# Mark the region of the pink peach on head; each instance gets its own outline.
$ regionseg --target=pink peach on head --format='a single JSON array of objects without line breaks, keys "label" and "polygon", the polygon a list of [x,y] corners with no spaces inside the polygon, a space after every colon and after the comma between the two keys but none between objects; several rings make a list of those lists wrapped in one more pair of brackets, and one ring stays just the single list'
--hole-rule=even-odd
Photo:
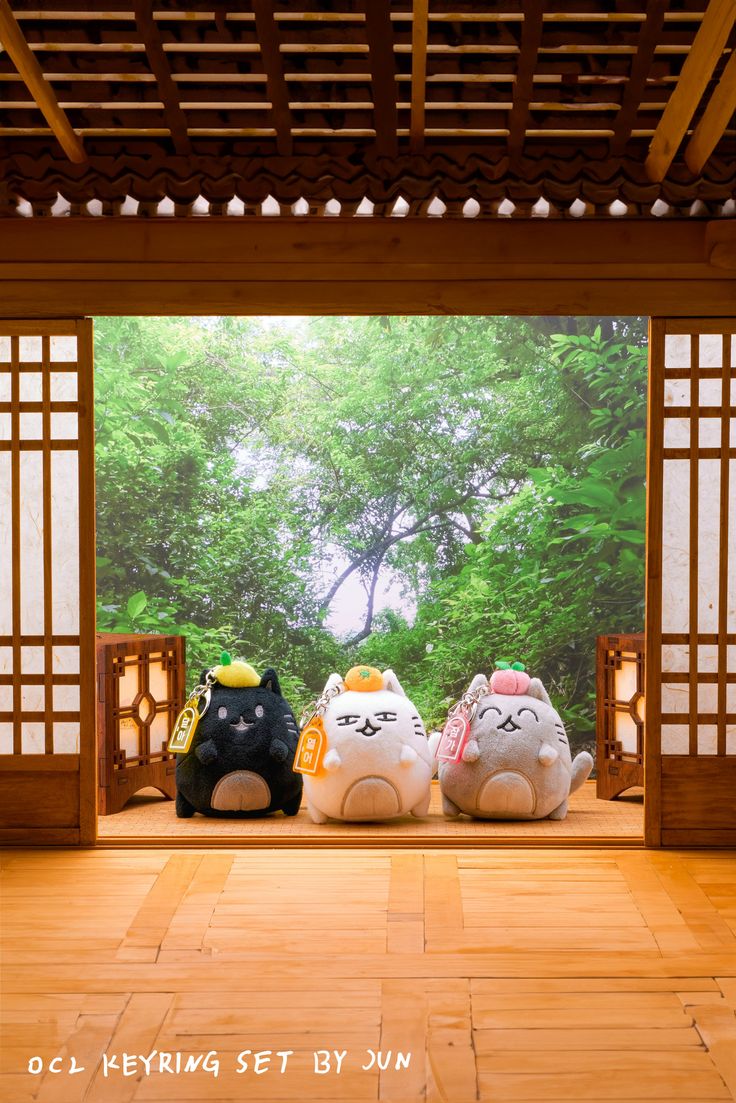
[{"label": "pink peach on head", "polygon": [[496,669],[491,676],[490,683],[491,692],[506,695],[525,695],[530,685],[530,676],[523,670],[509,669]]}]

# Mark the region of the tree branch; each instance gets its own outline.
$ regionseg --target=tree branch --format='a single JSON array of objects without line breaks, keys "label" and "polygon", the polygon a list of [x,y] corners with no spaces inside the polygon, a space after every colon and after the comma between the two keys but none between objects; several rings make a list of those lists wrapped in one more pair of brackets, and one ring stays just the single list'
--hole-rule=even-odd
[{"label": "tree branch", "polygon": [[381,556],[374,562],[372,577],[368,593],[368,602],[365,620],[362,630],[354,636],[348,642],[348,646],[352,646],[356,645],[371,634],[374,611],[375,597],[380,570],[382,564],[383,556]]}]

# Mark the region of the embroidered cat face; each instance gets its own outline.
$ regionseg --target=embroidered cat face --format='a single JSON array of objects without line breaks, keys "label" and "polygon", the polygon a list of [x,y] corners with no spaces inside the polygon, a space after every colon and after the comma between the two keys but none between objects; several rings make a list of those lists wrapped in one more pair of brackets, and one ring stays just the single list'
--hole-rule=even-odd
[{"label": "embroidered cat face", "polygon": [[[346,743],[361,743],[377,745],[413,736],[426,738],[424,727],[416,708],[406,695],[393,671],[387,669],[382,676],[383,687],[365,692],[348,689],[331,699],[325,711],[323,719],[331,746],[338,747]],[[325,691],[343,683],[339,674],[332,674],[328,680]]]},{"label": "embroidered cat face", "polygon": [[275,734],[279,735],[290,748],[295,748],[297,739],[297,727],[295,719],[288,704],[282,696],[276,672],[268,668],[257,686],[231,687],[215,682],[212,691],[210,706],[198,727],[195,737],[195,746],[209,739],[223,747],[245,745],[253,749],[268,745]]},{"label": "embroidered cat face", "polygon": [[471,726],[471,734],[478,742],[482,750],[484,745],[519,747],[549,746],[563,763],[571,764],[570,749],[564,726],[539,678],[531,679],[526,693],[512,695],[493,693],[484,675],[478,674],[472,681],[469,693],[486,687],[488,693],[480,697],[477,710]]}]

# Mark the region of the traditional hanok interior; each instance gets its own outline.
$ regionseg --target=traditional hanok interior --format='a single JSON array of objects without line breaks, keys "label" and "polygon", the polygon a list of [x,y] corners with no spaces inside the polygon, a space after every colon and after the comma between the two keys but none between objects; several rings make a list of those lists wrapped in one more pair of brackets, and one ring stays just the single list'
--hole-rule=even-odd
[{"label": "traditional hanok interior", "polygon": [[[298,1053],[287,1097],[422,1100],[632,1098],[712,1100],[736,1098],[733,1044],[736,972],[732,856],[722,849],[736,844],[736,503],[735,450],[736,279],[735,6],[726,0],[477,4],[458,0],[310,0],[302,5],[256,0],[246,5],[76,5],[0,0],[0,685],[3,690],[0,837],[13,847],[3,865],[8,1098],[23,1100],[231,1098],[244,1089],[239,1076],[102,1080],[99,1053],[170,1048],[294,1048]],[[94,489],[91,316],[103,314],[403,313],[645,314],[651,317],[648,470],[644,851],[454,850],[422,837],[420,851],[330,849],[197,851],[84,849],[96,840]],[[306,1076],[311,1048],[379,1045],[417,1053],[409,1073],[348,1071],[344,1080]],[[32,1054],[77,1056],[85,1075],[28,1074]],[[251,1098],[278,1098],[265,1076],[249,1088]],[[23,380],[40,375],[40,394],[27,397]]]}]

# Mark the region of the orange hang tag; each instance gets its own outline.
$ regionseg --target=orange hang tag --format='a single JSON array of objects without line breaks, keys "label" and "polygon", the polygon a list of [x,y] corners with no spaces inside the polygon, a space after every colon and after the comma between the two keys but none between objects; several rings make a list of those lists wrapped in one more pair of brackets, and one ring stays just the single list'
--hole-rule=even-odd
[{"label": "orange hang tag", "polygon": [[313,716],[302,730],[297,747],[293,768],[294,772],[312,776],[317,774],[320,770],[322,759],[326,750],[327,738],[322,718],[318,716]]}]

